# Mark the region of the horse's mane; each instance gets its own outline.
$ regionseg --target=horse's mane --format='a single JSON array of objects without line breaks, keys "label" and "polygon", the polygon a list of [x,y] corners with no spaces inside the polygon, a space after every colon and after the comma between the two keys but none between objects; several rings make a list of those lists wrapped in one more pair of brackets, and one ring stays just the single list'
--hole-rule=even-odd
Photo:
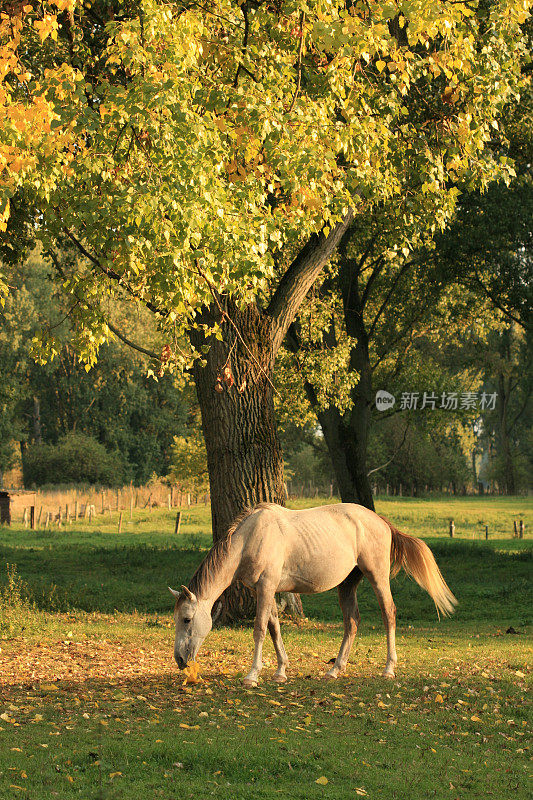
[{"label": "horse's mane", "polygon": [[189,590],[197,595],[202,593],[207,587],[214,573],[220,568],[228,554],[231,543],[232,535],[240,525],[240,524],[257,510],[270,507],[273,504],[267,503],[261,503],[253,507],[248,507],[240,514],[235,519],[224,537],[218,540],[209,551],[195,572],[188,586]]}]

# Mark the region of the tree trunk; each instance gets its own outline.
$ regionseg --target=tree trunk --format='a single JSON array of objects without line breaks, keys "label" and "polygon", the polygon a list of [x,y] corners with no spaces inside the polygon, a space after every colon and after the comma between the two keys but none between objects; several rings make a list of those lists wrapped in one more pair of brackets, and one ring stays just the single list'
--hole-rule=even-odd
[{"label": "tree trunk", "polygon": [[[193,371],[201,411],[210,482],[213,537],[215,541],[225,536],[234,519],[247,508],[251,508],[261,502],[273,502],[284,506],[283,459],[274,412],[272,379],[274,360],[270,318],[252,305],[241,311],[227,302],[225,311],[238,330],[227,320],[222,323],[223,342],[213,337],[203,343],[209,345],[204,367],[197,361]],[[233,585],[224,593],[223,620],[228,621],[253,615],[255,607],[254,595],[242,586]],[[199,334],[191,336],[196,345],[203,344]],[[301,602],[298,597],[296,601],[302,614]]]},{"label": "tree trunk", "polygon": [[504,375],[500,374],[498,379],[499,385],[499,441],[503,460],[504,468],[503,472],[505,489],[506,494],[513,496],[516,492],[515,470],[508,428],[508,422],[509,386],[510,381],[505,379]]}]

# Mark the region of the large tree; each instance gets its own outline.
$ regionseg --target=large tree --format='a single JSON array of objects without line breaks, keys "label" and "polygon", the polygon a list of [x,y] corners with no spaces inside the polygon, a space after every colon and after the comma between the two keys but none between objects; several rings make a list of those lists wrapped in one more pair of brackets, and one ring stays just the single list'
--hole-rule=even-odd
[{"label": "large tree", "polygon": [[9,219],[8,199],[23,188],[25,201],[36,209],[35,226],[51,257],[68,241],[85,257],[73,271],[60,264],[65,289],[74,298],[81,352],[90,363],[111,333],[107,323],[113,304],[142,304],[155,314],[168,344],[160,356],[167,367],[192,370],[200,403],[210,476],[214,537],[222,536],[238,510],[262,500],[283,501],[282,457],[274,419],[272,374],[277,352],[303,300],[354,221],[377,203],[398,202],[408,216],[412,181],[422,188],[438,227],[453,213],[457,192],[448,179],[457,174],[483,185],[496,175],[509,175],[510,165],[484,156],[484,147],[500,108],[516,90],[527,2],[503,0],[475,9],[464,3],[316,1],[268,3],[215,0],[204,5],[146,0],[138,3],[98,0],[87,9],[69,0],[52,0],[41,5],[14,3],[1,18],[2,95],[8,123],[0,135],[0,152],[4,163],[3,216]]}]

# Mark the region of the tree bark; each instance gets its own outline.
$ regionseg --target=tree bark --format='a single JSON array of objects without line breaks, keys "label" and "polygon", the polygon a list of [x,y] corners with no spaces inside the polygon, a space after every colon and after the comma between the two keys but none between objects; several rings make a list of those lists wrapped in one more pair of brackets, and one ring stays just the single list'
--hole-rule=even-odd
[{"label": "tree bark", "polygon": [[499,440],[504,468],[503,472],[505,491],[507,495],[514,495],[516,492],[516,487],[515,470],[508,428],[508,407],[510,394],[509,387],[510,380],[505,378],[501,372],[498,377],[499,389]]},{"label": "tree bark", "polygon": [[[224,312],[230,317],[222,322],[223,342],[213,336],[204,342],[198,332],[191,337],[196,345],[205,344],[209,346],[204,367],[196,361],[194,375],[202,419],[202,426],[206,446],[210,485],[213,537],[215,541],[225,536],[234,519],[247,508],[251,508],[261,502],[285,503],[283,476],[283,457],[275,420],[272,379],[274,360],[271,318],[252,304],[242,311],[229,301],[224,301]],[[253,615],[255,607],[254,595],[242,586],[233,585],[224,593],[222,620],[229,621]],[[291,599],[293,608],[295,603],[303,615],[300,599]]]}]

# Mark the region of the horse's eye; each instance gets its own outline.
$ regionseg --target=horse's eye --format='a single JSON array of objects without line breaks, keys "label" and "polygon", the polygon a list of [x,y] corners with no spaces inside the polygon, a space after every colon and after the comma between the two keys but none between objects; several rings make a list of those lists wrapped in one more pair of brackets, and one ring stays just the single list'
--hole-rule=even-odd
[{"label": "horse's eye", "polygon": [[189,624],[191,622],[191,618],[184,618],[183,620],[184,624]]}]

